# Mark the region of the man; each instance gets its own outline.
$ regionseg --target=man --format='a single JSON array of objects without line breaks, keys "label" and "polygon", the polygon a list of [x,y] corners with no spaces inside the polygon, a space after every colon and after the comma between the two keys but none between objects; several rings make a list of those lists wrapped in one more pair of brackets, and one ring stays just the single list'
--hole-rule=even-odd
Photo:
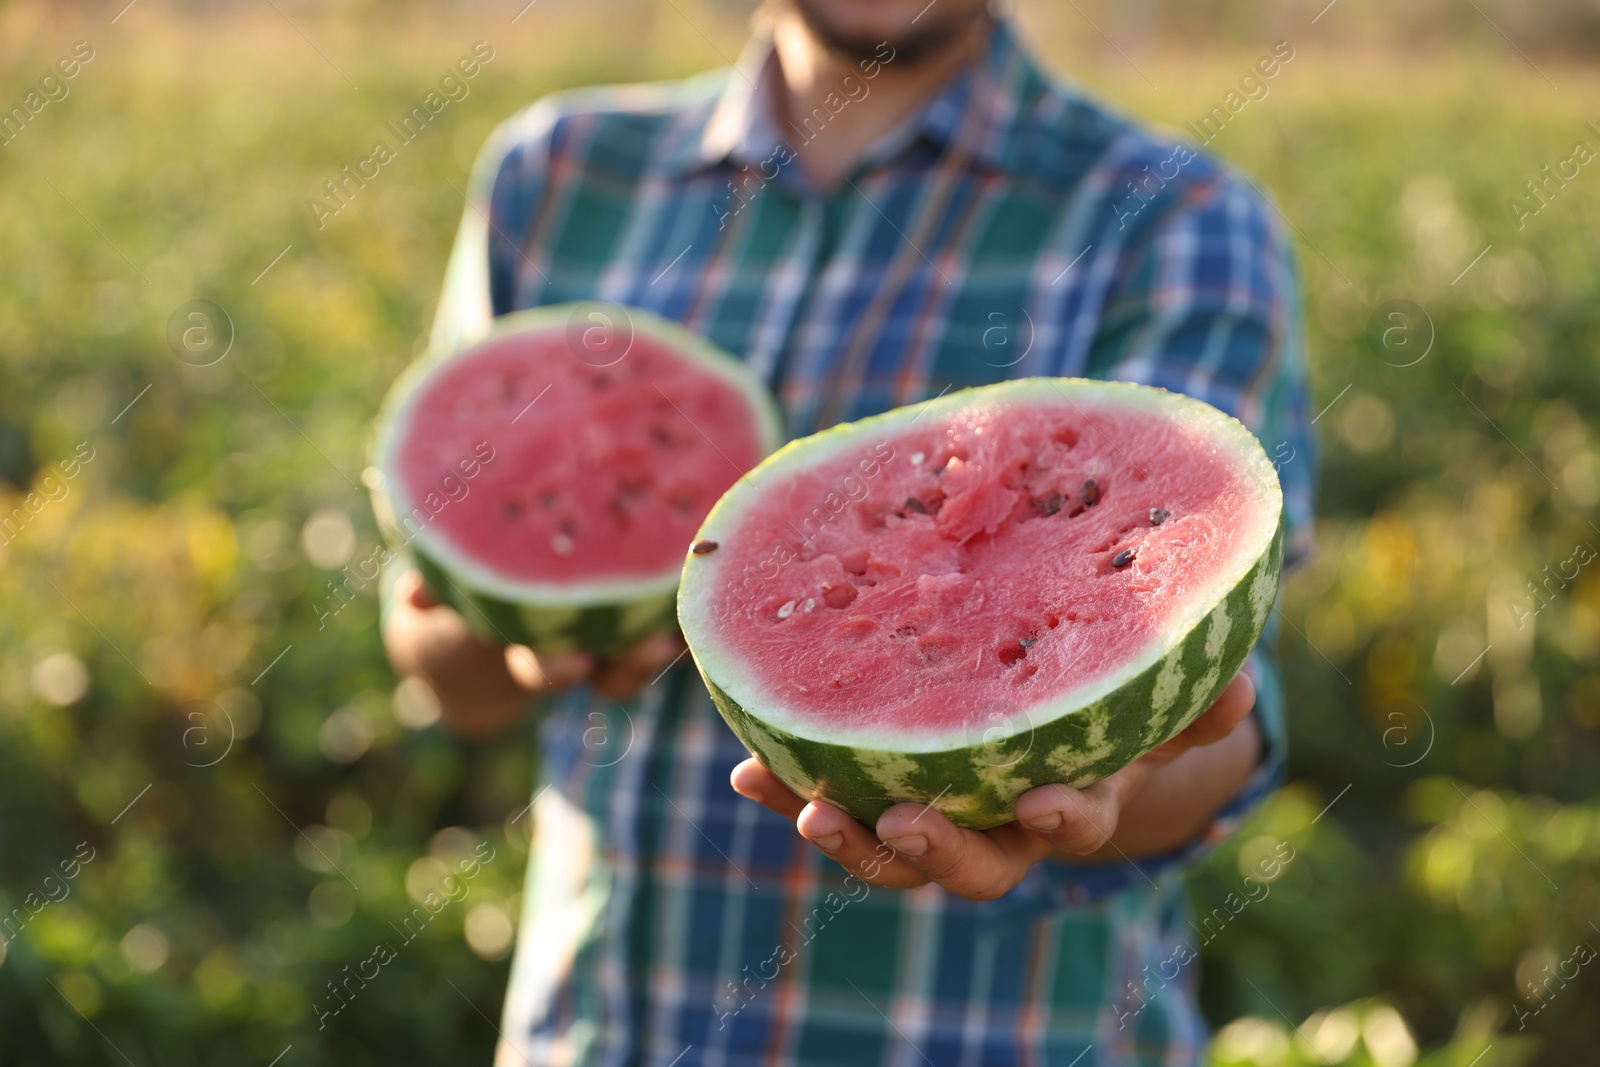
[{"label": "man", "polygon": [[[486,148],[450,266],[433,342],[453,345],[514,308],[572,300],[643,307],[680,321],[742,358],[774,387],[795,436],[960,387],[1028,374],[1114,376],[1189,392],[1241,417],[1283,464],[1292,546],[1307,533],[1311,489],[1295,281],[1272,210],[1244,182],[1187,147],[1155,139],[1042,75],[983,0],[791,0],[764,10],[764,25],[734,70],[674,85],[578,91],[543,100],[506,123]],[[384,633],[397,669],[427,678],[458,730],[485,737],[536,705],[542,758],[530,871],[497,1064],[1059,1064],[1194,1063],[1202,1042],[1191,942],[1184,937],[1181,867],[1276,785],[1283,763],[1281,701],[1273,666],[1260,651],[1213,708],[1163,749],[1085,791],[1047,785],[1018,800],[1017,822],[979,835],[911,804],[891,809],[872,830],[791,793],[741,750],[673,641],[654,640],[606,663],[483,646],[409,574],[397,577]]]}]

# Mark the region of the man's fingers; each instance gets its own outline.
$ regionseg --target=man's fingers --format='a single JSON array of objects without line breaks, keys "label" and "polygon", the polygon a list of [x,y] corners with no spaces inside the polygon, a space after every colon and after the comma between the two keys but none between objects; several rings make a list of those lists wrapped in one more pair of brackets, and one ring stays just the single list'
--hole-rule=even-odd
[{"label": "man's fingers", "polygon": [[1083,855],[1097,851],[1109,842],[1117,827],[1123,798],[1136,792],[1154,768],[1136,762],[1084,790],[1059,784],[1050,784],[1030,790],[1019,797],[1015,807],[1016,823],[1053,849]]},{"label": "man's fingers", "polygon": [[1013,888],[1030,866],[1048,852],[1048,846],[1014,831],[995,835],[958,828],[937,811],[921,804],[905,803],[895,805],[877,821],[877,834],[899,859],[952,893],[974,900],[993,900]]},{"label": "man's fingers", "polygon": [[837,863],[868,882],[887,888],[910,888],[925,884],[929,878],[894,854],[893,849],[843,811],[825,802],[814,802],[806,805],[797,818],[797,827],[802,835]]},{"label": "man's fingers", "polygon": [[398,592],[413,607],[419,610],[425,610],[439,606],[439,602],[432,594],[423,581],[420,574],[415,571],[410,571],[398,578]]},{"label": "man's fingers", "polygon": [[1177,737],[1101,781],[1081,790],[1058,784],[1031,789],[1016,801],[1016,821],[982,832],[958,828],[936,809],[907,802],[888,809],[870,833],[843,811],[821,802],[805,803],[752,758],[737,766],[730,779],[735,791],[795,820],[802,835],[841,865],[873,884],[893,888],[913,887],[931,881],[953,893],[974,900],[994,900],[1011,890],[1035,863],[1053,853],[1088,855],[1107,849],[1117,831],[1122,809],[1159,767],[1189,748],[1221,741],[1235,730],[1254,704],[1254,685],[1242,674],[1234,678],[1211,707]]},{"label": "man's fingers", "polygon": [[778,814],[792,820],[797,818],[808,802],[795,793],[753,757],[739,763],[730,774],[730,784],[737,793],[764,806]]},{"label": "man's fingers", "polygon": [[682,640],[661,633],[640,642],[597,666],[592,655],[578,651],[537,654],[524,645],[510,645],[505,650],[506,665],[513,678],[521,688],[533,694],[548,689],[561,690],[592,677],[595,692],[614,699],[624,699],[632,696],[656,678],[683,650]]},{"label": "man's fingers", "polygon": [[1014,808],[1017,824],[1057,851],[1087,856],[1108,846],[1116,832],[1124,806],[1136,797],[1154,772],[1191,748],[1212,744],[1229,736],[1248,715],[1255,701],[1254,686],[1242,672],[1231,681],[1213,705],[1178,735],[1108,777],[1082,790],[1055,783],[1039,787],[1020,796]]},{"label": "man's fingers", "polygon": [[521,688],[531,692],[539,690],[546,682],[543,666],[531,649],[523,645],[512,644],[504,648],[504,656],[507,668],[515,683]]},{"label": "man's fingers", "polygon": [[924,884],[929,879],[904,864],[895,864],[892,851],[846,813],[824,802],[811,803],[791,790],[756,759],[752,758],[737,764],[730,776],[730,783],[736,792],[787,818],[794,820],[802,835],[831,859],[865,880],[884,887],[906,888]]},{"label": "man's fingers", "polygon": [[574,651],[537,655],[528,647],[521,645],[509,645],[503,651],[508,671],[519,687],[530,693],[565,689],[583,680],[593,670],[593,659],[585,653]]}]

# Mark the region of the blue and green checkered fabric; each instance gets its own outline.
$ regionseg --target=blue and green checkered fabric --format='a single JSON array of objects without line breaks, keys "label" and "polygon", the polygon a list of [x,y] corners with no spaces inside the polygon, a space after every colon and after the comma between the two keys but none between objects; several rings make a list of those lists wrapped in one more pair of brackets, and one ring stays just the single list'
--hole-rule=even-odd
[{"label": "blue and green checkered fabric", "polygon": [[[958,388],[1025,374],[1130,379],[1192,394],[1240,417],[1280,465],[1293,558],[1308,542],[1314,482],[1296,278],[1279,218],[1249,182],[1188,147],[1144,131],[1041,72],[1001,22],[980,57],[891,133],[833,190],[809,184],[799,160],[836,112],[860,102],[881,70],[866,64],[825,108],[789,127],[774,119],[771,45],[757,38],[735,69],[670,85],[585,90],[543,99],[497,131],[475,176],[434,330],[439,345],[471,338],[499,313],[567,300],[601,300],[650,309],[702,333],[770,382],[795,436]],[[1284,761],[1281,696],[1269,655],[1252,657],[1267,748],[1258,770],[1203,837],[1176,853],[1109,868],[1043,863],[1003,899],[975,904],[932,886],[904,893],[866,886],[822,856],[783,819],[731,792],[728,772],[745,755],[685,660],[629,703],[577,691],[542,709],[533,852],[497,1065],[569,1065],[1098,1065],[1194,1063],[1205,1040],[1187,956],[1181,869],[1277,785]]]}]

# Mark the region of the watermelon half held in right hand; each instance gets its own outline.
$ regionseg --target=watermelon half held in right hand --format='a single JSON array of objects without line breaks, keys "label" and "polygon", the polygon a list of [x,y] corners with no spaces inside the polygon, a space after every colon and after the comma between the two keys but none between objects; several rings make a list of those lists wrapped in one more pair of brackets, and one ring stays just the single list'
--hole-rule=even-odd
[{"label": "watermelon half held in right hand", "polygon": [[503,316],[485,339],[459,351],[426,356],[397,379],[378,416],[368,477],[380,526],[391,545],[409,552],[435,598],[456,608],[479,635],[494,642],[527,644],[539,653],[581,648],[601,655],[676,626],[672,609],[683,553],[714,501],[781,441],[778,413],[766,388],[737,361],[681,327],[640,310],[596,302],[547,307]]},{"label": "watermelon half held in right hand", "polygon": [[713,508],[697,538],[716,550],[687,555],[678,598],[681,628],[718,708],[747,747],[796,793],[838,805],[869,826],[894,802],[924,802],[965,827],[982,829],[1011,820],[1016,797],[1041,783],[1087,786],[1175,735],[1215,701],[1257,642],[1277,596],[1282,556],[1282,498],[1275,471],[1256,438],[1238,421],[1197,399],[1130,383],[1028,378],[951,394],[791,442],[733,487]]}]

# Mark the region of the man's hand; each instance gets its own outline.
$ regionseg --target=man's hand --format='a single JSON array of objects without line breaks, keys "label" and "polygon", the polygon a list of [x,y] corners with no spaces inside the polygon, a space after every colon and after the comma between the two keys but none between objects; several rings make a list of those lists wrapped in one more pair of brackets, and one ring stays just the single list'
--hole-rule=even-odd
[{"label": "man's hand", "polygon": [[525,713],[532,697],[556,692],[588,679],[598,693],[617,699],[629,698],[681,654],[682,641],[662,635],[649,638],[617,656],[597,664],[592,656],[579,652],[539,656],[523,645],[500,646],[484,641],[472,632],[459,614],[434,600],[415,571],[397,580],[393,607],[384,629],[384,644],[397,673],[422,677],[439,697],[444,722],[457,733],[473,741],[489,737],[510,727]]},{"label": "man's hand", "polygon": [[[980,832],[958,828],[938,812],[921,804],[900,803],[881,815],[873,832],[827,802],[809,802],[792,792],[753,758],[738,764],[730,778],[735,791],[796,822],[799,832],[831,858],[867,881],[889,888],[909,888],[935,882],[955,894],[974,900],[996,899],[1017,884],[1032,865],[1047,857],[1085,862],[1113,862],[1172,849],[1194,838],[1248,777],[1259,757],[1260,737],[1250,713],[1255,695],[1251,681],[1240,673],[1211,707],[1176,737],[1103,780],[1081,790],[1050,784],[1023,793],[1014,807],[1017,821]],[[882,862],[882,843],[895,853],[888,862]]]}]

